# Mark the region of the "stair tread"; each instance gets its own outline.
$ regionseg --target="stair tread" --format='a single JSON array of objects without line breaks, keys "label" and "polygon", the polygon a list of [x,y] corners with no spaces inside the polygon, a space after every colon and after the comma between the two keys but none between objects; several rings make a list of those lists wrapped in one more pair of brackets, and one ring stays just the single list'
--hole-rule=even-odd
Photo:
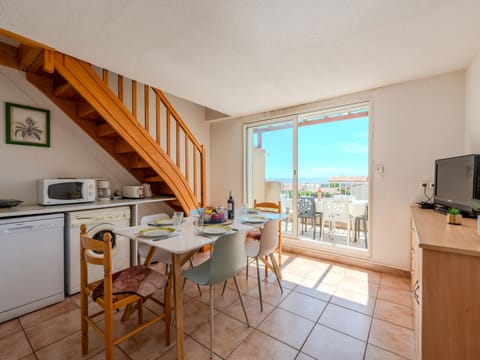
[{"label": "stair tread", "polygon": [[144,178],[144,181],[147,182],[164,182],[164,179],[162,177],[158,176],[150,176],[152,177],[148,177]]},{"label": "stair tread", "polygon": [[61,98],[65,98],[70,99],[70,98],[79,97],[78,93],[77,92],[70,83],[66,82],[58,86],[54,89],[54,95]]},{"label": "stair tread", "polygon": [[82,102],[77,104],[77,113],[79,117],[87,119],[95,119],[99,117],[100,116],[94,107],[89,104],[90,103],[84,102]]}]

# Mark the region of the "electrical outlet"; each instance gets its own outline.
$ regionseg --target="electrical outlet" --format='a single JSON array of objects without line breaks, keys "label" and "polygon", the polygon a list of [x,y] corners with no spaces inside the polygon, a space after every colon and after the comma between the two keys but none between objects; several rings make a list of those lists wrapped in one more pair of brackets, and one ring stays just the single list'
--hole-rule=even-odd
[{"label": "electrical outlet", "polygon": [[428,188],[433,190],[435,187],[435,183],[430,181],[428,184]]},{"label": "electrical outlet", "polygon": [[382,164],[376,164],[375,167],[375,172],[381,177],[385,176],[384,175],[384,165]]},{"label": "electrical outlet", "polygon": [[427,180],[423,180],[421,181],[420,182],[420,189],[426,189],[428,186],[429,182]]}]

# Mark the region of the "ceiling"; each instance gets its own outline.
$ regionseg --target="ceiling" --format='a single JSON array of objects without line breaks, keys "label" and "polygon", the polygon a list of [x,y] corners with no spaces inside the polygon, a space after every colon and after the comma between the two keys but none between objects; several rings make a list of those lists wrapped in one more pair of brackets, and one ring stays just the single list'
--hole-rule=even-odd
[{"label": "ceiling", "polygon": [[172,0],[41,0],[0,0],[0,26],[66,53],[231,116],[251,114],[333,97],[404,81],[466,68],[480,47],[480,1],[476,0]]}]

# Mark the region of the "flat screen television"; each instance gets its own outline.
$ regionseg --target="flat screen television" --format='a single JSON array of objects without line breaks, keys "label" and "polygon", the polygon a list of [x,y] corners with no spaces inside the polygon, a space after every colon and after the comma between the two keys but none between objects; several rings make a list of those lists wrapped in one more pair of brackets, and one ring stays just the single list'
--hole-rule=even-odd
[{"label": "flat screen television", "polygon": [[435,181],[434,202],[437,208],[446,209],[454,207],[459,209],[465,215],[472,215],[475,213],[472,207],[471,199],[480,199],[480,154],[471,154],[467,155],[435,160]]}]

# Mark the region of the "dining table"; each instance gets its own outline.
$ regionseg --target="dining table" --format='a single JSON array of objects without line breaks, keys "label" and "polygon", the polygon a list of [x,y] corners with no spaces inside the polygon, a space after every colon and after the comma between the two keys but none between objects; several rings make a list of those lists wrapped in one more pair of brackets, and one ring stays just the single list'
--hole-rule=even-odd
[{"label": "dining table", "polygon": [[[152,247],[161,249],[170,253],[172,257],[174,300],[176,323],[176,335],[177,359],[184,359],[184,327],[183,304],[182,275],[182,265],[202,247],[213,244],[222,234],[214,234],[195,231],[193,222],[193,218],[186,218],[181,227],[181,228],[166,236],[152,237],[145,236],[145,230],[148,230],[149,225],[140,225],[124,228],[120,228],[113,230],[116,234],[124,236],[134,241],[144,243]],[[248,215],[245,217],[235,216],[235,220],[228,222],[229,231],[247,231],[261,226],[270,219],[282,218],[282,214],[264,213],[256,213],[255,220],[249,221]]]}]

